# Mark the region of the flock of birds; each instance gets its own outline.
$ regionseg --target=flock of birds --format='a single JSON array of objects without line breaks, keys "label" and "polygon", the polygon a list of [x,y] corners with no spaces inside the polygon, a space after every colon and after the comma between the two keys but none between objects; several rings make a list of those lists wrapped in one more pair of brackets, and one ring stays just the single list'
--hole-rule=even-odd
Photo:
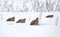
[{"label": "flock of birds", "polygon": [[[60,11],[60,5],[58,4],[60,1],[59,0],[55,0],[53,3],[52,0],[49,0],[49,1],[48,0],[40,1],[39,0],[26,0],[22,2],[22,4],[21,4],[20,6],[16,6],[17,8],[15,8],[16,10],[14,10],[14,7],[15,6],[14,3],[16,3],[17,4],[18,2],[15,2],[12,0],[10,2],[9,0],[5,0],[5,1],[0,1],[1,3],[0,3],[0,12],[4,11],[3,12],[29,12],[30,10],[31,12],[50,12],[53,11],[53,12],[57,10],[58,12]],[[39,18],[38,17],[33,20],[30,22],[30,25],[39,25]],[[26,20],[26,18],[23,18],[23,19],[18,19],[18,21],[16,21],[16,23],[25,23]],[[15,17],[11,17],[7,19],[6,21],[12,22],[11,21],[15,21]],[[54,15],[47,15],[46,18],[53,18]],[[21,7],[21,5],[24,5],[22,6],[23,7],[23,9],[18,9],[19,7]],[[21,2],[22,0],[19,0]],[[18,4],[19,5],[20,3]],[[17,10],[17,11],[16,11]]]},{"label": "flock of birds", "polygon": [[[30,25],[39,25],[39,18],[38,17],[36,18],[30,22]],[[20,19],[15,23],[25,23],[26,19],[27,18],[22,18],[24,19]],[[7,21],[12,22],[10,21],[15,21],[15,17],[11,17],[6,20]],[[49,15],[47,16],[45,17],[47,18],[53,18],[53,15]]]}]

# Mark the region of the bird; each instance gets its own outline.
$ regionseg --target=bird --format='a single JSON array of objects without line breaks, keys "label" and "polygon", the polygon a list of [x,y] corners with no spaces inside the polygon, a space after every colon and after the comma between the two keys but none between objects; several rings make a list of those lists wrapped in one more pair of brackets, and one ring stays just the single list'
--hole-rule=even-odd
[{"label": "bird", "polygon": [[53,18],[53,15],[49,15],[47,16],[45,17],[47,18]]},{"label": "bird", "polygon": [[9,18],[5,21],[15,21],[15,17],[10,17],[12,18]]},{"label": "bird", "polygon": [[15,23],[25,23],[26,18],[22,19],[20,19]]},{"label": "bird", "polygon": [[38,21],[39,23],[38,18],[36,18],[36,19],[31,21],[30,25],[38,25]]}]

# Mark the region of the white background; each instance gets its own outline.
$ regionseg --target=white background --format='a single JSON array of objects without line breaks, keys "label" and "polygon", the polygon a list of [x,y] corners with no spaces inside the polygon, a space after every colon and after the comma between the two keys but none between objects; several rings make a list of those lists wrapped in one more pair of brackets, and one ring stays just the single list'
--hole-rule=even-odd
[{"label": "white background", "polygon": [[[9,14],[9,13],[2,13],[2,12],[0,12],[0,37],[60,37],[60,13],[59,12],[56,15],[58,15],[59,18],[59,20],[58,20],[58,25],[53,24],[56,22],[54,21],[52,24],[52,25],[50,25],[47,19],[43,19],[43,18],[45,16],[43,12],[43,15],[42,15],[42,21],[41,22],[43,22],[44,25],[40,24],[39,26],[32,26],[29,24],[30,22],[29,22],[29,19],[30,19],[30,21],[36,18],[37,16],[39,16],[38,12],[37,14],[33,14],[33,13],[27,13],[27,15],[26,15],[26,13],[25,14],[19,15],[19,13],[14,13],[12,14],[12,13]],[[27,18],[27,20],[26,23],[23,24],[17,24],[16,21],[20,18],[21,18],[21,15],[23,19],[24,17]],[[16,10],[16,8],[15,7],[19,8],[17,10],[19,10],[20,8],[23,10],[22,4],[19,5],[19,1],[18,0],[15,0],[15,2],[13,6],[14,6],[14,10]],[[11,22],[10,24],[9,22],[6,22],[7,17],[14,16],[16,17],[15,22]],[[1,21],[1,13],[3,18]],[[45,24],[45,22],[47,22],[48,24]],[[4,6],[0,7],[0,9]],[[32,7],[28,4],[29,6],[28,7],[30,6],[30,7]],[[2,4],[4,4],[3,2]],[[48,14],[47,12],[46,14]],[[44,22],[44,20],[46,21]],[[1,3],[1,0],[0,0]],[[55,19],[52,19],[55,20]],[[27,16],[27,15],[29,15]],[[32,17],[32,16],[34,16]],[[3,0],[2,1],[3,1]],[[21,0],[22,1],[22,0]],[[10,2],[11,3],[11,2]],[[18,2],[18,3],[17,2]],[[21,2],[22,3],[22,2]],[[9,4],[9,3],[8,3]],[[16,3],[17,3],[17,4]],[[47,20],[47,21],[46,20]]]},{"label": "white background", "polygon": [[[59,18],[58,25],[42,25],[36,26],[32,26],[26,23],[27,24],[17,24],[15,23],[16,21],[12,23],[9,23],[4,20],[6,19],[1,20],[0,23],[0,37],[60,37],[60,16],[59,16],[60,14],[60,13],[56,13],[58,14]],[[6,14],[9,14],[7,13],[4,15],[3,14],[4,17],[3,18],[7,17],[7,15]],[[28,15],[26,18],[28,18],[27,21],[29,19]],[[18,18],[16,14],[15,13],[15,17],[17,17]],[[33,18],[32,16],[34,15],[32,13],[31,16]],[[10,15],[12,15],[11,13]],[[36,14],[35,15],[36,17]],[[44,16],[44,15],[43,14],[43,16]],[[29,22],[28,21],[28,23],[29,23]]]}]

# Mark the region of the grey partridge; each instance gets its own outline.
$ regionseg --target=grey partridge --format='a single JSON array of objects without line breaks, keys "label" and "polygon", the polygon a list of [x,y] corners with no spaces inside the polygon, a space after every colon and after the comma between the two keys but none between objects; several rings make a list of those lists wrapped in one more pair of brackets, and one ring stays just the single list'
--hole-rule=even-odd
[{"label": "grey partridge", "polygon": [[30,25],[38,25],[38,21],[39,23],[38,18],[36,18],[36,19],[31,21]]},{"label": "grey partridge", "polygon": [[53,18],[53,15],[49,15],[47,16],[45,17],[47,18]]},{"label": "grey partridge", "polygon": [[9,18],[5,21],[15,21],[15,17],[10,17],[12,18]]},{"label": "grey partridge", "polygon": [[20,19],[15,23],[25,23],[26,19],[25,18],[24,19]]}]

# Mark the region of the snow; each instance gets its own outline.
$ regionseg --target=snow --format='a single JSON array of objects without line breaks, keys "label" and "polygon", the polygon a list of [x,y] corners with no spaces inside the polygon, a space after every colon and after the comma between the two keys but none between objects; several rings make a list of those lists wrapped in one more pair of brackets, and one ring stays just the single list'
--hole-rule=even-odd
[{"label": "snow", "polygon": [[[45,22],[43,23],[43,25],[41,24],[39,26],[31,26],[29,23],[31,22],[29,22],[29,18],[31,20],[35,19],[36,17],[39,17],[39,13],[35,13],[35,14],[33,14],[34,12],[32,13],[30,12],[29,13],[24,13],[22,14],[22,13],[18,13],[16,12],[16,13],[13,13],[11,12],[11,13],[9,13],[7,12],[5,13],[2,16],[3,17],[3,20],[0,22],[0,37],[60,37],[59,33],[60,34],[60,19],[58,20],[58,25],[54,25],[53,24],[52,25],[49,23],[49,21],[48,21],[49,19],[44,18],[46,15],[48,15],[48,14],[54,14],[55,15],[55,17],[53,18],[54,21],[56,19],[56,15],[59,16],[59,18],[60,18],[59,14],[60,15],[60,13],[55,13],[55,14],[54,13],[42,13],[42,18],[41,19],[43,19],[41,22],[45,20],[48,24],[44,24]],[[5,21],[9,17],[14,16],[17,18],[15,19],[16,20],[15,22],[11,22],[10,23]],[[17,20],[20,18],[27,18],[27,20],[26,23],[21,24],[21,23],[16,23]],[[53,23],[55,23],[55,21]],[[32,16],[32,15],[34,15]],[[57,15],[58,14],[58,15]],[[30,15],[31,15],[31,16]],[[55,18],[55,19],[54,18]],[[47,21],[46,20],[47,20]],[[50,21],[51,22],[51,21]],[[48,24],[49,24],[49,25]]]},{"label": "snow", "polygon": [[[60,37],[60,12],[58,11],[57,5],[59,3],[58,0],[57,1],[55,0],[52,1],[55,2],[54,7],[53,7],[53,11],[50,12],[46,8],[45,6],[46,6],[46,3],[45,0],[43,0],[43,1],[42,0],[39,1],[41,4],[38,7],[41,6],[41,11],[39,12],[35,12],[34,9],[32,9],[33,7],[35,8],[35,7],[32,5],[32,3],[36,3],[36,0],[35,0],[35,2],[33,2],[34,0],[31,2],[31,0],[28,1],[27,0],[24,0],[24,1],[26,1],[24,4],[26,4],[26,8],[28,8],[29,11],[25,12],[23,8],[23,0],[14,0],[11,2],[11,0],[8,1],[8,4],[5,5],[8,5],[8,7],[6,6],[7,8],[5,8],[4,4],[5,4],[4,0],[0,0],[0,4],[1,6],[0,6],[0,37]],[[39,25],[37,25],[37,26],[35,25],[35,26],[32,26],[30,25],[30,22],[38,17],[39,18]],[[26,18],[26,22],[25,23],[16,23],[19,19]],[[15,17],[15,21],[11,22],[6,21],[7,19],[11,17]],[[54,17],[53,18],[46,18],[47,15],[54,15]],[[12,10],[11,12],[10,11],[8,12],[8,9],[10,10],[9,8],[11,8]],[[3,11],[4,9],[5,8],[6,11],[7,12]],[[11,4],[13,6],[13,8],[11,6],[9,6]],[[20,10],[22,10],[22,12],[19,12]],[[36,11],[37,11],[37,8],[36,8]],[[57,10],[57,12],[54,11]],[[38,11],[40,10],[39,8]],[[12,3],[14,3],[13,5]],[[43,4],[43,6],[41,6]],[[50,10],[52,10],[49,8]],[[13,9],[15,10],[13,11]],[[45,10],[47,11],[45,12]],[[2,12],[1,12],[2,9]],[[13,1],[15,1],[13,2]],[[16,11],[14,12],[14,11]],[[6,0],[5,0],[6,1]],[[48,1],[49,1],[49,0]],[[20,2],[19,2],[20,1]],[[42,2],[41,1],[42,1]],[[56,2],[55,1],[56,1]],[[10,2],[10,3],[9,2]],[[37,6],[37,5],[36,5]],[[24,6],[25,7],[25,6]],[[51,6],[52,7],[52,6]],[[58,6],[59,7],[59,6]],[[57,9],[56,8],[57,8]]]}]

